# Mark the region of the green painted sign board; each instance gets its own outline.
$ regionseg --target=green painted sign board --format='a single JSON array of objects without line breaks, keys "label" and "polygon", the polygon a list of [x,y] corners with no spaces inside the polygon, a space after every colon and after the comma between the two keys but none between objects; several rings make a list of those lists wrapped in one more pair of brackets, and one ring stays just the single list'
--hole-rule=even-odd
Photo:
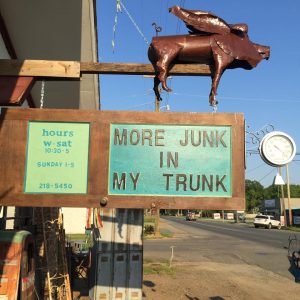
[{"label": "green painted sign board", "polygon": [[38,193],[45,194],[49,193],[56,194],[87,194],[88,172],[89,140],[90,123],[50,122],[43,122],[33,121],[28,123],[27,153],[26,158],[24,193]]},{"label": "green painted sign board", "polygon": [[108,195],[156,196],[178,196],[201,197],[232,197],[232,126],[208,126],[178,125],[120,124],[110,124],[110,131]]}]

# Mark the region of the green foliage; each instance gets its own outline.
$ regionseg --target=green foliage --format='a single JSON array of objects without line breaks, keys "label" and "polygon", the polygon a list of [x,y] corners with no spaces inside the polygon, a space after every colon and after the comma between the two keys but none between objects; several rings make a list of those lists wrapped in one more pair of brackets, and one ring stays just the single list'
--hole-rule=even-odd
[{"label": "green foliage", "polygon": [[[292,199],[293,198],[300,198],[300,185],[290,185],[290,190]],[[286,194],[287,196],[287,193]]]},{"label": "green foliage", "polygon": [[[276,185],[271,185],[265,188],[257,181],[253,180],[247,180],[245,181],[246,203],[246,211],[251,212],[253,211],[261,205],[261,201],[265,199],[274,199],[282,197],[281,191],[281,187]],[[290,190],[291,198],[300,198],[300,185],[290,185]],[[286,199],[287,195],[287,186],[285,185],[283,186],[284,192],[284,196]]]},{"label": "green foliage", "polygon": [[[264,199],[269,199],[280,198],[282,197],[281,190],[281,186],[271,185],[270,186],[264,189]],[[291,198],[300,198],[300,185],[290,185],[290,192]],[[284,193],[284,197],[287,198],[287,185],[284,185],[283,187]]]},{"label": "green foliage", "polygon": [[144,228],[144,233],[145,235],[149,235],[154,234],[155,230],[154,226],[152,225],[145,225]]},{"label": "green foliage", "polygon": [[264,189],[264,199],[271,199],[280,198],[281,196],[281,187],[277,185],[270,185],[270,186]]},{"label": "green foliage", "polygon": [[261,205],[261,202],[264,198],[264,187],[257,181],[247,180],[245,181],[246,201],[246,211],[251,212]]}]

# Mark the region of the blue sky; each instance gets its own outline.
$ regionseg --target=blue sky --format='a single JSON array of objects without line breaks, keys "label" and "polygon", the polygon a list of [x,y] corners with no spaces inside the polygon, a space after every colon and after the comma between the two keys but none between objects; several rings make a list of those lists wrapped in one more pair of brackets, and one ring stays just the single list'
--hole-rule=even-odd
[{"label": "blue sky", "polygon": [[[149,63],[147,56],[148,43],[155,34],[152,24],[154,22],[163,28],[159,35],[187,34],[187,30],[183,22],[168,12],[168,8],[174,5],[179,5],[188,9],[196,9],[210,11],[221,17],[228,23],[247,23],[249,27],[249,37],[253,42],[271,46],[271,56],[268,61],[264,60],[255,69],[248,71],[241,69],[227,70],[222,77],[218,90],[218,112],[243,112],[250,131],[256,131],[271,123],[275,130],[286,132],[294,139],[298,148],[296,152],[300,153],[300,57],[299,53],[300,45],[299,33],[300,1],[293,0],[279,1],[247,1],[229,0],[225,1],[159,0],[121,0],[136,25],[135,26],[124,9],[118,15],[114,41],[115,43],[114,52],[112,47],[113,31],[116,13],[116,0],[97,0],[99,62]],[[125,110],[154,111],[153,79],[141,76],[102,75],[100,79],[101,105],[102,110]],[[162,111],[168,103],[172,112],[212,112],[211,108],[208,104],[208,96],[210,89],[211,81],[209,77],[181,77],[177,76],[170,79],[169,84],[174,92],[167,94],[163,92]],[[263,185],[267,186],[271,184],[276,173],[276,169],[265,164],[257,154],[246,156],[246,178],[260,181]],[[300,184],[300,155],[296,155],[295,160],[289,166],[291,183]],[[247,144],[248,149],[256,149],[257,145]]]}]

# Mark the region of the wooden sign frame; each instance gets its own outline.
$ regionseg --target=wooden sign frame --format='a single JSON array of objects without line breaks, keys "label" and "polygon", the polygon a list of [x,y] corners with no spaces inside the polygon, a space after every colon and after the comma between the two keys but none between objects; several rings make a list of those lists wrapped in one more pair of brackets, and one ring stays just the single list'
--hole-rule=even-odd
[{"label": "wooden sign frame", "polygon": [[[244,140],[245,130],[243,113],[181,113],[169,112],[165,113],[157,112],[108,111],[71,110],[61,109],[2,109],[0,117],[0,206],[74,207],[98,207],[102,205],[106,208],[146,208],[185,209],[234,210],[245,210],[245,155]],[[130,124],[145,124],[217,126],[230,126],[232,131],[232,197],[199,197],[177,196],[154,196],[108,195],[109,150],[110,146],[110,125],[115,123]],[[28,127],[29,121],[90,123],[90,133],[88,179],[88,188],[86,194],[36,194],[24,193],[24,183]]]}]

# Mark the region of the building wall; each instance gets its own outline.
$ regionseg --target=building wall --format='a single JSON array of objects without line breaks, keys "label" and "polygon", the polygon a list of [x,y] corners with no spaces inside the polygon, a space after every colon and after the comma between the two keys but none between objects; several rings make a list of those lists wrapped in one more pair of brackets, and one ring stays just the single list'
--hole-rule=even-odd
[{"label": "building wall", "polygon": [[[0,0],[0,11],[14,49],[18,59],[72,60],[79,61],[97,62],[98,58],[94,0],[46,0],[42,1],[38,0],[28,0],[24,1],[16,0]],[[82,76],[81,80],[74,81],[64,80],[46,80],[45,85],[44,108],[69,108],[92,109],[99,109],[100,105],[99,94],[99,79],[98,75],[88,74]],[[68,232],[75,231],[78,233],[84,232],[86,209],[73,209],[69,208],[65,210],[65,225]],[[40,107],[41,89],[41,80],[38,80],[32,89],[31,94],[35,103],[36,107]],[[9,58],[4,42],[0,39],[0,58]],[[81,224],[79,229],[79,219]]]},{"label": "building wall", "polygon": [[[24,1],[14,0],[0,0],[0,11],[4,21],[18,59],[24,59],[92,61],[97,61],[97,42],[95,32],[93,0],[46,0],[42,1],[38,0],[28,0]],[[98,75],[88,75],[79,80],[75,81],[65,80],[56,80],[46,81],[44,103],[44,108],[74,108],[99,109]],[[31,94],[36,105],[38,108],[41,96],[41,82],[39,79],[32,89]]]},{"label": "building wall", "polygon": [[[291,209],[300,209],[300,198],[292,198],[291,197],[290,202]],[[285,208],[288,209],[288,198],[284,198],[284,200]]]},{"label": "building wall", "polygon": [[69,208],[64,207],[62,210],[64,226],[66,234],[83,234],[85,233],[86,213],[86,208]]}]

